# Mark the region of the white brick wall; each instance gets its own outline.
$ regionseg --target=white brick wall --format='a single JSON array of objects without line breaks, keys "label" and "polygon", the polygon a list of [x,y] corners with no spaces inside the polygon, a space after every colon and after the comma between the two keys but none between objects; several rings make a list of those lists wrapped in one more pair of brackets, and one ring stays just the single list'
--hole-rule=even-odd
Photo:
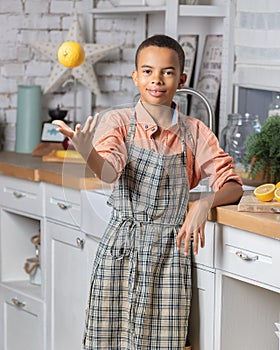
[{"label": "white brick wall", "polygon": [[[1,25],[0,48],[0,122],[7,122],[5,149],[10,150],[15,150],[15,128],[17,109],[17,90],[19,84],[38,84],[44,88],[54,63],[27,44],[32,41],[64,42],[68,29],[72,22],[73,0],[0,0],[0,21]],[[144,17],[139,16],[130,17],[110,18],[101,18],[94,21],[95,32],[91,33],[84,30],[84,36],[89,41],[91,37],[95,43],[116,44],[121,45],[121,49],[115,51],[99,62],[95,66],[102,94],[93,98],[94,103],[93,110],[102,110],[114,105],[119,105],[126,102],[132,102],[133,97],[136,92],[130,76],[134,65],[134,58],[135,48],[144,38],[145,32],[144,23]],[[74,100],[72,88],[69,83],[64,89],[60,89],[55,93],[42,96],[42,120],[48,120],[48,109],[55,109],[58,103],[64,109],[68,109],[70,120],[74,116]],[[79,15],[81,24],[84,28],[88,28],[92,17],[88,13],[88,9],[92,6],[93,0],[75,0],[76,8]],[[83,94],[89,94],[79,83],[77,98],[78,102],[77,115],[77,120],[84,121],[87,115],[83,115],[84,110],[91,111],[91,106],[84,106],[82,101],[87,101]],[[99,0],[99,5],[111,6],[109,2],[105,0]]]}]

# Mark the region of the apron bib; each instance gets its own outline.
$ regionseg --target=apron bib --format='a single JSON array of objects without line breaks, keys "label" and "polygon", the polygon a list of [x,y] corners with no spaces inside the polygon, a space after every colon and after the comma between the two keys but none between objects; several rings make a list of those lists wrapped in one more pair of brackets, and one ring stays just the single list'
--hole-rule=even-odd
[{"label": "apron bib", "polygon": [[178,232],[184,221],[189,193],[186,172],[186,156],[184,136],[182,131],[182,153],[173,155],[166,155],[136,146],[133,141],[135,130],[135,118],[133,114],[126,140],[128,155],[127,164],[107,203],[113,207],[112,216],[99,247],[94,264],[91,285],[91,291],[87,313],[84,346],[86,350],[98,349],[133,350],[184,349],[187,335],[191,296],[191,259],[176,248],[176,239]]}]

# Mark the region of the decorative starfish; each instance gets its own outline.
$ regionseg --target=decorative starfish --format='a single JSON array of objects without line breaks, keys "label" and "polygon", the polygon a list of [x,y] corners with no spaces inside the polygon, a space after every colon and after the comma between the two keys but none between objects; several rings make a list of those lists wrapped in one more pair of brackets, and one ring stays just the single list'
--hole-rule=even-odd
[{"label": "decorative starfish", "polygon": [[75,68],[68,68],[62,65],[58,62],[57,55],[58,48],[63,43],[39,42],[34,42],[29,44],[38,50],[50,59],[55,62],[55,64],[52,71],[43,93],[46,94],[54,91],[72,76],[76,79],[93,93],[97,95],[100,92],[96,75],[93,68],[93,64],[100,60],[113,50],[119,47],[119,45],[90,44],[85,42],[79,22],[77,14],[74,14],[73,22],[69,30],[66,41],[74,41],[80,43],[83,47],[85,51],[85,61],[79,66]]}]

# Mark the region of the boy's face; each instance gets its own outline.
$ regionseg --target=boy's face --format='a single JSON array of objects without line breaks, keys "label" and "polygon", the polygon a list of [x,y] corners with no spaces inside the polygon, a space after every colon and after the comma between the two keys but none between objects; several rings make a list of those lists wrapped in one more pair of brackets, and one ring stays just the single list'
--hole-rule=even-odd
[{"label": "boy's face", "polygon": [[154,46],[150,46],[141,50],[138,55],[137,70],[132,71],[132,76],[135,86],[137,86],[141,96],[141,101],[146,103],[164,105],[170,107],[173,98],[176,92],[176,90],[182,88],[186,80],[186,74],[181,74],[178,55],[175,51],[169,48],[166,48]]}]

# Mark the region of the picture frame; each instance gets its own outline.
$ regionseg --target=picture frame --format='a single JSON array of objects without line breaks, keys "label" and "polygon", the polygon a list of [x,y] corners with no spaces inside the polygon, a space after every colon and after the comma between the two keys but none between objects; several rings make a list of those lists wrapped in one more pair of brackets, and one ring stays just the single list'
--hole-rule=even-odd
[{"label": "picture frame", "polygon": [[41,137],[41,141],[44,142],[63,142],[65,138],[65,136],[61,133],[57,131],[57,127],[51,123],[46,122],[46,123],[43,124]]},{"label": "picture frame", "polygon": [[178,39],[179,42],[183,49],[185,54],[185,58],[184,71],[187,75],[187,79],[185,85],[183,86],[188,87],[189,87],[193,79],[194,72],[196,59],[198,44],[199,36],[195,34],[193,35],[180,35]]},{"label": "picture frame", "polygon": [[[223,34],[212,35],[214,34],[210,34],[206,36],[204,46],[202,58],[196,86],[196,89],[203,93],[207,98],[212,107],[214,112],[216,111],[218,100],[221,82],[222,59],[223,39]],[[208,125],[207,112],[203,103],[199,100],[195,98],[192,98],[191,108],[190,111],[190,115],[200,119]]]}]

